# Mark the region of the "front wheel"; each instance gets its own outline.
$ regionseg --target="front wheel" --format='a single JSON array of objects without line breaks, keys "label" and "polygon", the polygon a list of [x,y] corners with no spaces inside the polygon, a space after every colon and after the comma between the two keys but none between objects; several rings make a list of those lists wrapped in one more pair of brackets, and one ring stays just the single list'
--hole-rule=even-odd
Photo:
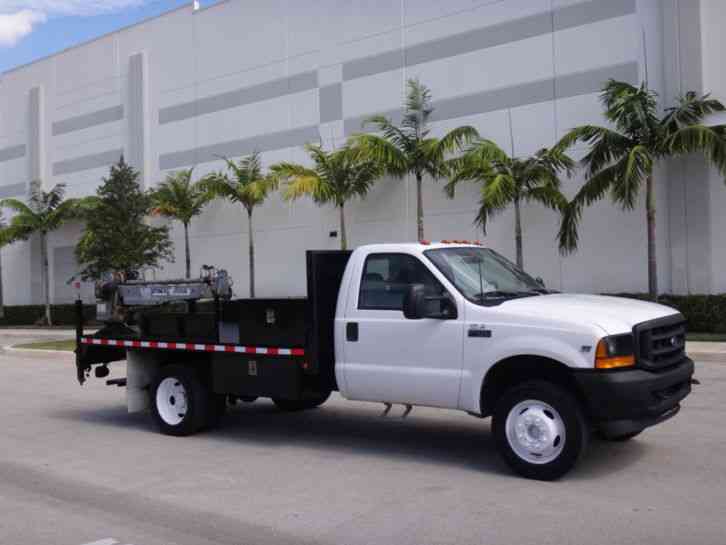
[{"label": "front wheel", "polygon": [[498,450],[510,467],[518,473],[528,478],[543,480],[554,480],[568,472],[576,463],[586,448],[589,432],[580,404],[569,392],[554,384],[542,381],[533,381],[516,386],[505,392],[496,404],[492,427]]}]

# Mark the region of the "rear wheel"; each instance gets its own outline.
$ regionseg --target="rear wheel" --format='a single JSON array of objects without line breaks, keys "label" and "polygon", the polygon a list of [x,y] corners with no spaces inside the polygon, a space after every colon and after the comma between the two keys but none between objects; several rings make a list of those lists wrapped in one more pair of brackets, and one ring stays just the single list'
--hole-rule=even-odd
[{"label": "rear wheel", "polygon": [[184,366],[170,365],[162,368],[152,386],[152,415],[163,434],[178,436],[184,436],[193,434],[209,423],[211,414],[210,397],[209,392],[193,369]]},{"label": "rear wheel", "polygon": [[277,408],[283,411],[291,412],[315,408],[323,404],[330,396],[332,392],[328,391],[322,393],[315,397],[298,400],[292,400],[277,398],[271,399]]},{"label": "rear wheel", "polygon": [[576,463],[586,448],[589,432],[582,410],[577,400],[569,392],[554,384],[542,381],[533,381],[516,386],[505,392],[496,404],[492,426],[498,450],[510,467],[525,477],[540,480],[554,480],[568,472]]}]

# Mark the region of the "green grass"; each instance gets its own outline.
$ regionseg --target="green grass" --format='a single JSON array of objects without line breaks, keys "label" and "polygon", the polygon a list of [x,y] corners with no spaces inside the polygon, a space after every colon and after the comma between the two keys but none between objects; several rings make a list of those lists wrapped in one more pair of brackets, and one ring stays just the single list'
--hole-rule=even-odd
[{"label": "green grass", "polygon": [[15,348],[38,350],[54,350],[67,351],[71,352],[75,350],[76,346],[76,342],[74,338],[69,340],[44,341],[15,345]]},{"label": "green grass", "polygon": [[712,342],[726,342],[726,333],[687,333],[686,337],[687,341]]}]

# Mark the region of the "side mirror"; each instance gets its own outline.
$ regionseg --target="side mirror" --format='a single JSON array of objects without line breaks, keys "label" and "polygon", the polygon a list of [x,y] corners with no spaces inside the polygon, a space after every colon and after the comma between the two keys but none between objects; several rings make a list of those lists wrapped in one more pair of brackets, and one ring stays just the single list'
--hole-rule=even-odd
[{"label": "side mirror", "polygon": [[536,277],[535,281],[542,287],[544,288],[545,287],[545,283],[542,277]]},{"label": "side mirror", "polygon": [[403,314],[406,319],[420,319],[424,317],[426,308],[425,288],[423,284],[410,284],[404,296],[403,303]]},{"label": "side mirror", "polygon": [[405,318],[410,319],[420,319],[424,318],[443,319],[456,319],[458,315],[455,303],[448,294],[440,296],[425,296],[425,289],[423,284],[411,284],[405,294],[403,302],[403,313]]}]

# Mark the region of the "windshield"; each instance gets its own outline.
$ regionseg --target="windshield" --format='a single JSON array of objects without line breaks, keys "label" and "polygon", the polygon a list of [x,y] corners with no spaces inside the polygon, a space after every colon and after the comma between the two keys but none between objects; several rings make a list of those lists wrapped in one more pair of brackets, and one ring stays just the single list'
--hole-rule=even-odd
[{"label": "windshield", "polygon": [[501,255],[489,249],[473,247],[454,247],[424,251],[426,256],[466,298],[478,304],[490,299],[535,295],[546,292],[541,284]]}]

